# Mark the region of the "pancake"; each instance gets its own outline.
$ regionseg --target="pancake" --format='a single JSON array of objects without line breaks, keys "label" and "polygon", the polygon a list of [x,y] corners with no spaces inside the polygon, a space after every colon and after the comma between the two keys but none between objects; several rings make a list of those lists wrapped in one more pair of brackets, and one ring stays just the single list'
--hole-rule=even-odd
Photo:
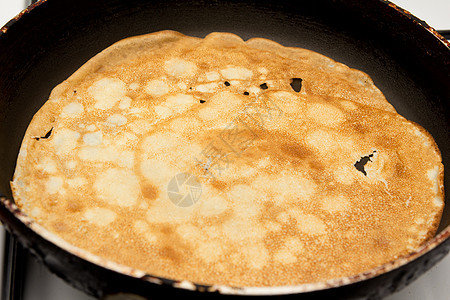
[{"label": "pancake", "polygon": [[52,91],[48,100],[33,118],[24,137],[11,186],[17,205],[40,224],[73,245],[118,263],[145,271],[152,275],[204,284],[223,284],[235,286],[277,286],[309,283],[360,273],[405,255],[422,245],[436,233],[443,209],[443,168],[439,151],[432,137],[423,128],[399,115],[367,75],[310,50],[284,47],[272,41],[260,38],[245,41],[231,33],[211,33],[203,39],[185,36],[172,30],[122,40],[98,54]]}]

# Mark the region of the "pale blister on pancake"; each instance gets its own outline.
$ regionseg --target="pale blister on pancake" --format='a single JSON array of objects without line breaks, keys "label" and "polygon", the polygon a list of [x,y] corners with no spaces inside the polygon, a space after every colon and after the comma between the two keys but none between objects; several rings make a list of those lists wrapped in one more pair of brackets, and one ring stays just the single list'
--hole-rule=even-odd
[{"label": "pale blister on pancake", "polygon": [[[349,68],[311,51],[284,47],[265,39],[253,39],[245,42],[233,34],[213,33],[203,39],[188,37],[175,32],[165,31],[118,42],[89,61],[68,79],[53,90],[49,99],[34,117],[27,131],[20,151],[12,187],[17,204],[40,223],[74,245],[119,263],[140,269],[154,275],[209,284],[227,284],[237,286],[264,286],[287,285],[311,282],[359,273],[404,255],[421,245],[435,233],[443,210],[443,167],[438,149],[432,138],[424,129],[397,114],[366,74]],[[168,184],[178,174],[184,172],[194,175],[201,182],[201,196],[195,204],[185,207],[177,206],[169,199]],[[301,92],[293,91],[290,84],[292,78],[303,78]]]}]

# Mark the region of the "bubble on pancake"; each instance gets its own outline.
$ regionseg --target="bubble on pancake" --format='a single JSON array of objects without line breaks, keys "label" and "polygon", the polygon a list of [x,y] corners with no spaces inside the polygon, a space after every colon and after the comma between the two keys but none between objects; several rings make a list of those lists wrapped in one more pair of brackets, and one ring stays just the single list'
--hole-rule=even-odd
[{"label": "bubble on pancake", "polygon": [[222,197],[218,196],[213,196],[213,197],[206,199],[200,203],[199,211],[201,215],[210,216],[221,214],[221,213],[226,211],[228,206],[227,203]]},{"label": "bubble on pancake", "polygon": [[86,126],[86,130],[90,131],[94,131],[97,130],[97,126],[93,124],[89,124],[91,125]]},{"label": "bubble on pancake", "polygon": [[333,169],[333,177],[337,182],[348,185],[352,184],[355,180],[357,175],[354,171],[354,170],[353,166],[348,165],[346,166],[338,166]]},{"label": "bubble on pancake", "polygon": [[157,157],[159,153],[163,153],[169,151],[175,147],[180,144],[178,136],[174,134],[165,134],[162,132],[156,132],[145,137],[141,145],[142,152],[145,157]]},{"label": "bubble on pancake", "polygon": [[314,148],[322,154],[327,155],[329,158],[334,153],[341,153],[345,151],[351,151],[356,148],[352,137],[348,136],[348,137],[342,135],[335,132],[323,129],[317,129],[308,134],[306,141],[308,145]]},{"label": "bubble on pancake", "polygon": [[306,214],[301,211],[297,209],[295,209],[291,214],[295,219],[297,223],[297,226],[300,231],[301,232],[307,234],[315,235],[319,235],[326,234],[326,229],[327,227],[323,220],[316,216],[317,215],[310,214]]},{"label": "bubble on pancake", "polygon": [[40,158],[36,168],[46,173],[52,174],[57,172],[58,169],[55,161],[48,157],[44,157],[46,156]]},{"label": "bubble on pancake", "polygon": [[55,130],[55,134],[54,132],[52,142],[55,150],[58,155],[65,155],[69,154],[74,150],[78,143],[78,140],[80,136],[80,133],[76,131],[67,128],[63,128],[60,130]]},{"label": "bubble on pancake", "polygon": [[211,93],[217,91],[219,88],[219,83],[215,82],[213,83],[212,83],[197,85],[194,89],[194,91],[205,93]]},{"label": "bubble on pancake", "polygon": [[123,110],[128,109],[130,107],[132,100],[130,97],[124,96],[126,97],[122,97],[119,103],[119,108]]},{"label": "bubble on pancake", "polygon": [[264,225],[267,230],[273,232],[277,232],[281,230],[282,230],[282,225],[279,223],[270,221],[266,221]]},{"label": "bubble on pancake", "polygon": [[307,118],[312,121],[323,125],[330,126],[337,126],[345,120],[344,115],[339,109],[331,105],[325,104],[312,104],[308,105],[307,114]]},{"label": "bubble on pancake", "polygon": [[87,184],[87,182],[86,178],[82,177],[73,177],[75,178],[70,178],[66,180],[67,184],[71,187],[74,188],[78,188],[82,186]]},{"label": "bubble on pancake", "polygon": [[110,116],[109,116],[106,121],[107,124],[113,126],[121,126],[126,124],[127,122],[127,118],[124,116],[120,114],[114,114]]},{"label": "bubble on pancake", "polygon": [[221,79],[219,78],[221,78],[219,73],[215,71],[210,71],[205,74],[206,79],[209,81],[217,81]]},{"label": "bubble on pancake", "polygon": [[111,146],[96,147],[94,146],[83,146],[78,152],[78,157],[82,160],[93,162],[111,162],[116,161],[119,153],[115,147]]},{"label": "bubble on pancake", "polygon": [[138,179],[135,174],[127,170],[115,168],[111,168],[106,170],[98,176],[93,186],[98,198],[110,204],[127,207],[134,205],[137,201],[140,189]]},{"label": "bubble on pancake", "polygon": [[83,136],[83,143],[89,146],[96,146],[101,144],[102,142],[102,138],[103,136],[101,131],[95,131],[97,132],[88,133]]},{"label": "bubble on pancake", "polygon": [[133,90],[137,90],[140,86],[141,85],[137,82],[133,82],[129,84],[129,89]]},{"label": "bubble on pancake", "polygon": [[139,235],[140,236],[144,237],[146,241],[152,244],[157,242],[158,240],[157,235],[153,233],[149,226],[146,222],[140,220],[136,220],[133,224],[134,229]]},{"label": "bubble on pancake", "polygon": [[134,133],[139,135],[142,134],[143,134],[151,130],[153,127],[152,123],[148,120],[147,119],[143,120],[139,119],[132,122],[127,125],[130,130]]},{"label": "bubble on pancake", "polygon": [[427,172],[428,177],[433,183],[433,190],[436,194],[438,192],[439,186],[439,182],[438,177],[439,173],[439,169],[437,166]]},{"label": "bubble on pancake", "polygon": [[269,262],[271,257],[269,252],[265,246],[262,242],[258,243],[253,242],[246,247],[242,249],[241,253],[241,257],[243,258],[239,264],[247,264],[247,266],[253,269],[259,270],[265,267]]},{"label": "bubble on pancake", "polygon": [[144,178],[154,183],[159,186],[165,186],[174,175],[172,174],[178,174],[175,168],[170,166],[166,163],[156,159],[145,159],[140,164],[140,171]]},{"label": "bubble on pancake", "polygon": [[78,162],[74,160],[70,160],[66,162],[65,165],[67,168],[71,170],[75,169],[78,163]]},{"label": "bubble on pancake", "polygon": [[171,76],[179,78],[183,78],[188,77],[195,75],[196,69],[197,71],[197,66],[192,62],[187,61],[179,58],[174,58],[165,62],[165,69],[167,73]]},{"label": "bubble on pancake", "polygon": [[253,75],[252,71],[246,68],[242,67],[231,67],[230,65],[230,67],[220,70],[221,75],[226,79],[233,79],[246,80],[250,79]]},{"label": "bubble on pancake", "polygon": [[196,252],[201,258],[205,263],[213,263],[217,261],[222,258],[222,257],[224,250],[221,246],[221,242],[216,240],[212,240],[214,241],[207,241],[203,243],[200,244],[196,250]]},{"label": "bubble on pancake", "polygon": [[218,108],[210,107],[206,107],[200,110],[199,110],[198,114],[201,119],[206,121],[213,120],[218,113],[219,113],[219,109]]},{"label": "bubble on pancake", "polygon": [[197,103],[196,99],[191,95],[181,94],[177,94],[172,96],[167,97],[166,102],[163,104],[166,106],[176,113],[181,113],[189,109],[189,108]]},{"label": "bubble on pancake", "polygon": [[83,215],[85,219],[89,221],[89,222],[98,226],[103,227],[107,226],[115,220],[117,215],[115,212],[109,209],[104,208],[100,207],[94,207],[96,208],[91,208],[85,211]]},{"label": "bubble on pancake", "polygon": [[159,117],[165,119],[163,118],[167,118],[173,114],[173,110],[170,108],[166,106],[162,105],[159,105],[154,107],[155,112],[158,116]]},{"label": "bubble on pancake", "polygon": [[112,108],[126,93],[126,84],[122,80],[115,78],[104,78],[97,81],[90,86],[87,91],[90,96],[95,100],[94,107],[98,109],[105,110]]},{"label": "bubble on pancake", "polygon": [[284,243],[274,254],[274,258],[275,262],[282,264],[292,264],[297,262],[298,258],[297,256],[302,254],[304,250],[304,245],[298,237],[294,237],[290,236],[291,237],[287,237]]},{"label": "bubble on pancake", "polygon": [[59,192],[62,188],[63,184],[64,183],[63,178],[56,176],[50,176],[46,183],[46,189],[47,193],[51,194],[55,194]]},{"label": "bubble on pancake", "polygon": [[135,160],[135,156],[134,152],[124,150],[126,151],[123,151],[118,155],[117,162],[120,167],[132,169],[134,166]]},{"label": "bubble on pancake", "polygon": [[83,113],[84,109],[83,105],[79,103],[75,102],[71,102],[64,107],[60,115],[62,117],[75,117],[82,113]]},{"label": "bubble on pancake", "polygon": [[269,92],[267,96],[279,106],[282,107],[283,112],[286,113],[294,113],[298,112],[298,110],[305,106],[305,103],[301,102],[298,96],[291,92],[285,91],[276,91],[272,92]]},{"label": "bubble on pancake", "polygon": [[322,200],[321,205],[323,209],[331,213],[338,212],[340,212],[348,210],[350,205],[350,201],[343,195],[332,195],[334,196],[324,197]]},{"label": "bubble on pancake", "polygon": [[147,83],[145,87],[145,91],[152,96],[159,97],[164,95],[168,93],[169,91],[169,87],[166,81],[164,80],[152,80],[148,82]]}]

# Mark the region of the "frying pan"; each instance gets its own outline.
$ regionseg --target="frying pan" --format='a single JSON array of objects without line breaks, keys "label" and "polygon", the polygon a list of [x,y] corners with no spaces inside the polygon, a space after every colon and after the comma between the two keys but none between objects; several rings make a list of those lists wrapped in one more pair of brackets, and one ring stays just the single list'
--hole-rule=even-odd
[{"label": "frying pan", "polygon": [[[124,0],[80,0],[74,1],[42,0],[27,9],[0,30],[0,190],[3,194],[0,203],[0,217],[9,231],[44,264],[52,271],[77,288],[97,297],[120,292],[155,298],[168,296],[225,297],[240,295],[280,295],[302,299],[377,299],[402,288],[443,258],[450,251],[450,208],[446,207],[436,237],[409,255],[369,271],[349,277],[288,287],[242,288],[223,286],[206,286],[184,281],[178,282],[121,266],[72,248],[44,230],[14,205],[9,185],[23,135],[33,115],[46,100],[52,88],[65,79],[95,54],[122,38],[167,29],[179,31],[185,34],[201,37],[213,31],[233,32],[243,38],[264,37],[288,46],[297,46],[317,51],[349,66],[367,72],[400,114],[420,124],[432,134],[440,148],[445,166],[450,165],[450,83],[450,44],[426,24],[389,2],[381,0],[354,1],[350,0],[282,1],[278,0],[238,1]],[[450,185],[448,173],[444,184]]]}]

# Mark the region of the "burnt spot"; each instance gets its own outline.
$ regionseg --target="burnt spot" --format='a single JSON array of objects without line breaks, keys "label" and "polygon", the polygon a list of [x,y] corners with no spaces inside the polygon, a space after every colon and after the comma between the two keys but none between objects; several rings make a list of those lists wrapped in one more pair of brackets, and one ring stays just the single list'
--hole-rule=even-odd
[{"label": "burnt spot", "polygon": [[290,85],[293,90],[298,93],[299,92],[301,91],[302,85],[302,79],[300,78],[292,78],[290,82]]},{"label": "burnt spot", "polygon": [[200,100],[198,101],[202,104],[206,102],[205,100]]},{"label": "burnt spot", "polygon": [[267,83],[264,83],[260,85],[260,88],[264,90],[268,89],[268,87]]},{"label": "burnt spot", "polygon": [[245,91],[243,94],[247,96],[249,95],[249,92]]},{"label": "burnt spot", "polygon": [[365,171],[364,167],[369,161],[373,161],[371,159],[377,151],[375,149],[372,154],[365,156],[361,157],[361,159],[354,164],[355,168],[359,171],[361,172],[366,176],[367,176],[367,172]]},{"label": "burnt spot", "polygon": [[39,141],[41,139],[48,139],[51,135],[53,130],[53,126],[44,136],[38,137],[34,137],[35,140]]},{"label": "burnt spot", "polygon": [[231,85],[230,82],[226,81],[224,83],[226,87],[227,85],[227,87]]}]

